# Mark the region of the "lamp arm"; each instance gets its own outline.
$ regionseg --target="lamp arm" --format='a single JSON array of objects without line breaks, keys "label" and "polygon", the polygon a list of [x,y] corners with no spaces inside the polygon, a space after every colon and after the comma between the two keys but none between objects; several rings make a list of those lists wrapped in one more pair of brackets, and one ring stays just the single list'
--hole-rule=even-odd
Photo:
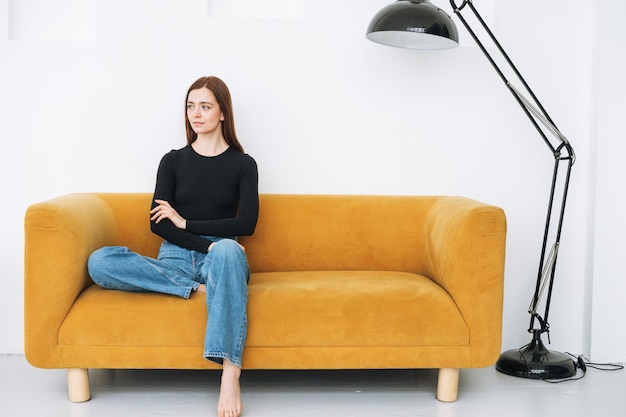
[{"label": "lamp arm", "polygon": [[567,139],[553,123],[553,122],[546,117],[543,112],[539,109],[528,99],[513,85],[509,83],[508,85],[507,85],[514,95],[522,102],[523,106],[557,138],[562,142],[569,143]]},{"label": "lamp arm", "polygon": [[[455,13],[499,76],[505,84],[554,156],[554,166],[543,240],[535,291],[528,310],[531,316],[528,332],[533,332],[536,318],[540,324],[539,332],[549,332],[548,318],[551,300],[566,202],[571,174],[571,170],[576,158],[573,148],[567,139],[556,126],[532,90],[475,7],[472,0],[463,0],[459,6],[455,0],[449,0]],[[501,55],[529,94],[531,99],[524,96],[507,78],[496,62],[462,14],[462,10],[467,7],[470,9]],[[548,243],[553,222],[553,212],[555,204],[557,185],[560,175],[562,162],[566,162],[566,166],[556,228],[555,239],[548,252]],[[543,317],[536,313],[547,286],[547,295]],[[540,124],[556,139],[556,143],[550,140]]]},{"label": "lamp arm", "polygon": [[[535,94],[499,42],[474,5],[472,0],[463,0],[460,7],[455,0],[450,0],[450,3],[455,13],[497,73],[518,102],[545,142],[552,152],[556,152],[556,148],[546,136],[544,132],[537,123],[537,119],[560,141],[568,141],[556,126],[547,112]],[[469,8],[493,43],[530,96],[532,101],[526,98],[507,78],[476,33],[462,14],[462,10],[466,7]],[[573,153],[573,149],[567,149]]]}]

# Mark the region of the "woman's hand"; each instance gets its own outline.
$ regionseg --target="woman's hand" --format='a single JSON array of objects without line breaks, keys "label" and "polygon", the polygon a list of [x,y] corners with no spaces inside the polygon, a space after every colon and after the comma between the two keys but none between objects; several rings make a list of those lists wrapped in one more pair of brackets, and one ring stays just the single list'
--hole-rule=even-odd
[{"label": "woman's hand", "polygon": [[177,228],[182,229],[186,229],[186,219],[180,216],[174,208],[166,200],[154,200],[158,205],[150,211],[151,216],[152,214],[151,220],[158,224],[161,220],[165,219],[169,219]]}]

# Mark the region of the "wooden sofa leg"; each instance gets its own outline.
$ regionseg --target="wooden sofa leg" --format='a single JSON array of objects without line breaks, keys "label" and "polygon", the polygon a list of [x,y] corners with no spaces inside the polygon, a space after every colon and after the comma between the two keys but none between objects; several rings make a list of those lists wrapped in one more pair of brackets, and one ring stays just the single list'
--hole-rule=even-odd
[{"label": "wooden sofa leg", "polygon": [[69,400],[72,402],[84,402],[90,400],[89,374],[88,369],[80,368],[70,368],[68,371],[68,382]]},{"label": "wooden sofa leg", "polygon": [[438,376],[437,399],[443,402],[455,402],[458,396],[459,368],[440,368]]}]

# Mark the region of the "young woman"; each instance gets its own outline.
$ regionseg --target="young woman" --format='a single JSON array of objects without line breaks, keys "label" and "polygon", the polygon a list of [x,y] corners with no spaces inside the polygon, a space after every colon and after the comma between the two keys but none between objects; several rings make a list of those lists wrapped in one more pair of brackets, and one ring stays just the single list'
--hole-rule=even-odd
[{"label": "young woman", "polygon": [[236,236],[251,235],[256,227],[259,206],[258,197],[258,175],[256,161],[244,152],[235,132],[232,103],[228,87],[218,77],[202,77],[190,86],[185,100],[187,144],[184,148],[171,151],[163,157],[159,166],[153,201],[150,212],[151,230],[164,239],[157,259],[142,256],[124,247],[105,247],[93,252],[87,264],[93,281],[105,288],[141,292],[159,292],[188,298],[193,291],[206,293],[206,303],[209,314],[205,336],[204,357],[223,366],[218,411],[219,417],[239,417],[242,407],[239,379],[241,372],[243,348],[247,332],[247,283],[249,279],[249,269],[244,249],[236,240]]}]

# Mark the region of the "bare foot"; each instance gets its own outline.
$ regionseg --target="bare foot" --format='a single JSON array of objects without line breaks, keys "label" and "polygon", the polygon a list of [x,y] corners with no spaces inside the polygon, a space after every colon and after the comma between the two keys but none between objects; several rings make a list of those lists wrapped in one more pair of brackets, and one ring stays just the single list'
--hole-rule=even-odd
[{"label": "bare foot", "polygon": [[197,287],[196,292],[201,293],[206,293],[206,285],[204,284],[200,284],[198,288]]},{"label": "bare foot", "polygon": [[241,415],[242,407],[240,384],[239,380],[241,373],[241,369],[224,358],[223,370],[221,382],[220,393],[218,404],[218,417],[238,417]]}]

